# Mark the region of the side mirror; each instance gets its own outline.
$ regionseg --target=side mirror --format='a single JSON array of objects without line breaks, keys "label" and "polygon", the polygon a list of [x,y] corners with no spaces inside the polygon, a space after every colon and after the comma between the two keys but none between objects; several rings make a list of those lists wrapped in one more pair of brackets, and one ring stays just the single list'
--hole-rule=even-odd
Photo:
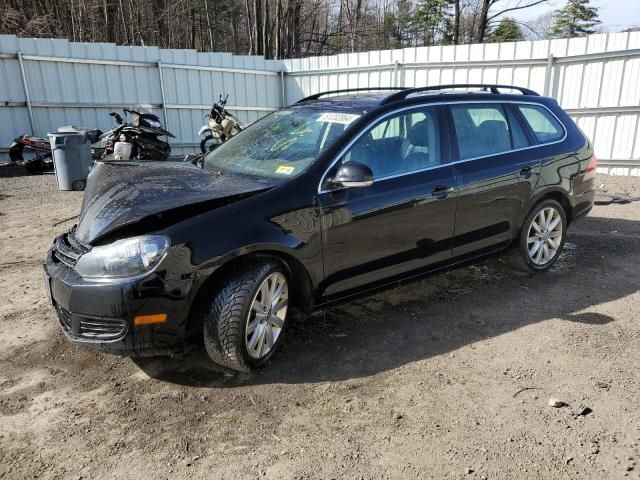
[{"label": "side mirror", "polygon": [[340,166],[330,182],[336,186],[357,188],[360,187],[370,187],[374,182],[373,173],[371,169],[367,166],[358,162],[350,161]]}]

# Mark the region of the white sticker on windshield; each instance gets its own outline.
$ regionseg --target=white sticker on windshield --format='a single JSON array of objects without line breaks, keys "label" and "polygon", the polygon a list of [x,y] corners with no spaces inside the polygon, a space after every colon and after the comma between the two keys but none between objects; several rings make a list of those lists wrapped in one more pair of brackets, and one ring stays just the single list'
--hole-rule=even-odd
[{"label": "white sticker on windshield", "polygon": [[351,123],[361,116],[356,114],[338,113],[332,113],[323,113],[316,121],[320,122],[333,123],[337,123],[347,125]]}]

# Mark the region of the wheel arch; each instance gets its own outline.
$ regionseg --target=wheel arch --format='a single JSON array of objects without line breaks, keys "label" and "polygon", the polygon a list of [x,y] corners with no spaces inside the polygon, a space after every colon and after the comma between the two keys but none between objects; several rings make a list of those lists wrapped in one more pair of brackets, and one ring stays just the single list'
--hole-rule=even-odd
[{"label": "wheel arch", "polygon": [[281,263],[287,270],[291,280],[292,304],[295,309],[305,313],[309,312],[313,303],[313,285],[310,274],[302,262],[293,255],[287,252],[272,248],[263,248],[227,256],[225,261],[221,264],[201,282],[194,295],[190,308],[187,323],[187,333],[190,337],[201,333],[199,312],[207,298],[208,294],[222,282],[229,272],[242,265],[262,259],[273,259]]},{"label": "wheel arch", "polygon": [[571,223],[573,215],[573,208],[568,194],[561,189],[550,189],[539,193],[532,200],[522,219],[522,222],[535,206],[540,202],[547,199],[552,199],[557,201],[563,206],[567,221],[567,226]]}]

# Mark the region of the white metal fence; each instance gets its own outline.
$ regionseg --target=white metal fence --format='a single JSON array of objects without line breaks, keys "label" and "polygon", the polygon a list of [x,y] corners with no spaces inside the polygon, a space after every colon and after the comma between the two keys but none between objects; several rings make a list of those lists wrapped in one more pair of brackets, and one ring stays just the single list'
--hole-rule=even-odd
[{"label": "white metal fence", "polygon": [[78,44],[64,40],[20,39],[10,36],[0,36],[0,146],[5,148],[17,134],[32,132],[43,135],[61,125],[72,124],[109,128],[109,111],[127,104],[143,104],[163,113],[167,126],[177,137],[172,146],[179,152],[193,150],[198,140],[197,131],[203,122],[202,116],[220,93],[230,93],[231,108],[244,122],[251,122],[272,110],[317,91],[368,86],[413,86],[458,83],[503,83],[527,87],[556,98],[594,142],[601,165],[610,173],[640,175],[640,32],[595,35],[567,40],[561,40],[412,48],[280,61],[265,60],[260,57],[177,50],[164,50],[153,47],[119,47],[109,44]]},{"label": "white metal fence", "polygon": [[179,153],[196,150],[199,140],[197,132],[204,123],[203,116],[221,93],[229,93],[230,110],[244,122],[249,123],[282,105],[281,63],[254,56],[236,56],[224,53],[200,53],[189,50],[166,50],[153,47],[120,47],[113,44],[74,43],[57,39],[23,39],[12,36],[0,36],[0,149],[6,150],[13,138],[25,133],[43,136],[63,125],[95,126],[106,131],[113,123],[109,112],[134,104],[140,104],[160,115],[169,129],[177,138],[172,141],[173,150]]}]

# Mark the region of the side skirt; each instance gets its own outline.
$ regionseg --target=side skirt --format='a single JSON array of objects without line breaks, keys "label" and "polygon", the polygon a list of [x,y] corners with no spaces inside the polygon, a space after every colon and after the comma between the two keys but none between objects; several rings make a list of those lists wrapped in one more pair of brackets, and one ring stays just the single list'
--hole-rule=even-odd
[{"label": "side skirt", "polygon": [[440,262],[418,270],[414,270],[402,275],[396,276],[334,295],[322,298],[312,306],[311,312],[316,311],[361,297],[366,296],[394,287],[420,280],[435,273],[439,273],[466,265],[474,263],[480,259],[492,256],[508,250],[513,247],[514,242],[508,241],[495,246],[490,247],[444,262]]}]

